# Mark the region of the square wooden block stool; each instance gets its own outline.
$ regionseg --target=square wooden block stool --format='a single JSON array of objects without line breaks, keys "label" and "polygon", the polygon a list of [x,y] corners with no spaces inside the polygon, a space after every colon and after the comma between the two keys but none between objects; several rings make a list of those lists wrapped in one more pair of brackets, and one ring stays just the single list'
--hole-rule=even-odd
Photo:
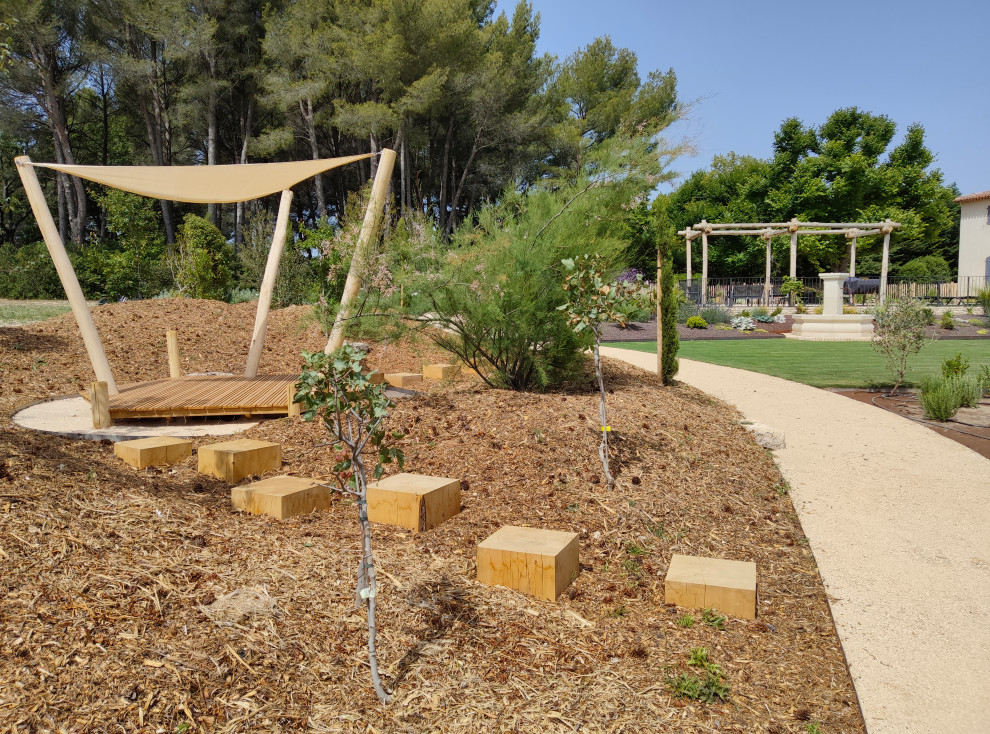
[{"label": "square wooden block stool", "polygon": [[460,374],[461,369],[460,365],[446,364],[435,364],[431,365],[424,365],[422,373],[424,378],[441,380],[454,378]]},{"label": "square wooden block stool", "polygon": [[407,473],[401,473],[368,484],[367,494],[369,519],[375,522],[399,525],[415,532],[421,532],[437,526],[460,512],[460,479],[437,477]]},{"label": "square wooden block stool", "polygon": [[754,619],[756,615],[757,583],[755,563],[679,555],[674,554],[665,581],[665,603],[692,608],[714,608],[726,614],[745,619]]},{"label": "square wooden block stool", "polygon": [[224,480],[230,483],[235,483],[248,476],[264,474],[264,472],[280,468],[281,464],[281,448],[279,444],[250,439],[238,439],[231,441],[204,446],[198,449],[198,471]]},{"label": "square wooden block stool", "polygon": [[504,526],[479,544],[477,558],[478,580],[485,584],[506,586],[553,602],[573,581],[579,572],[579,533],[511,526]]},{"label": "square wooden block stool", "polygon": [[263,514],[283,519],[318,509],[330,509],[330,490],[311,479],[281,475],[231,489],[231,503],[234,508],[254,514]]},{"label": "square wooden block stool", "polygon": [[386,382],[394,387],[405,388],[422,381],[424,376],[419,373],[389,373],[384,376]]},{"label": "square wooden block stool", "polygon": [[141,469],[151,466],[159,466],[178,463],[192,456],[192,444],[188,440],[167,436],[138,439],[114,443],[114,452],[116,456],[126,463],[136,468]]}]

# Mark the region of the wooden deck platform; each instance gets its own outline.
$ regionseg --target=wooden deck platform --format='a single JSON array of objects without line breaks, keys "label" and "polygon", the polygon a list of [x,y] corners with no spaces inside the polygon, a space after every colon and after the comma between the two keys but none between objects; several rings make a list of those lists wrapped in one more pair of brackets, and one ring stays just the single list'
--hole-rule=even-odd
[{"label": "wooden deck platform", "polygon": [[190,376],[139,383],[121,387],[119,393],[109,397],[109,412],[112,419],[211,416],[288,415],[288,388],[298,380],[298,375],[260,375],[254,378],[218,376]]}]

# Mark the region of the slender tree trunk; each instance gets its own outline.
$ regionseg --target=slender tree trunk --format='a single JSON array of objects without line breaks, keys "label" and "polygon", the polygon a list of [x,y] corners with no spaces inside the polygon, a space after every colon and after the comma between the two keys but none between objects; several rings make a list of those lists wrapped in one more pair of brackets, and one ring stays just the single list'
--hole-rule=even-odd
[{"label": "slender tree trunk", "polygon": [[360,484],[358,504],[362,538],[362,554],[358,576],[359,600],[362,595],[362,586],[367,589],[368,651],[372,681],[375,692],[383,703],[387,703],[391,700],[389,694],[385,691],[380,677],[376,645],[377,630],[376,619],[377,586],[371,540],[371,529],[367,509],[367,489],[366,470],[360,453],[356,453],[354,460],[357,469],[355,476],[359,477]]},{"label": "slender tree trunk", "polygon": [[[307,127],[307,135],[309,139],[311,156],[312,160],[318,160],[320,156],[313,103],[311,98],[307,98],[305,102],[299,101],[300,112]],[[324,191],[322,174],[315,174],[314,179],[314,184],[317,212],[314,218],[317,225],[327,216],[326,209],[326,200]]]},{"label": "slender tree trunk", "polygon": [[[242,123],[242,143],[239,163],[243,165],[247,164],[248,160],[248,144],[251,136],[253,109],[253,103],[249,98]],[[234,235],[235,253],[243,242],[243,230],[246,210],[244,201],[236,203],[235,218],[235,231]]]},{"label": "slender tree trunk", "polygon": [[65,174],[58,172],[56,174],[56,190],[58,214],[58,221],[59,235],[63,242],[67,241],[67,234],[69,227],[69,221],[65,191],[66,187]]},{"label": "slender tree trunk", "polygon": [[446,230],[447,237],[452,233],[455,223],[455,214],[461,193],[462,193],[470,167],[476,155],[483,130],[483,126],[480,126],[473,143],[472,148],[467,161],[464,166],[458,185],[451,202],[451,213]]},{"label": "slender tree trunk", "polygon": [[[152,39],[150,46],[150,61],[153,70],[146,89],[138,91],[140,105],[153,162],[159,166],[170,165],[170,151],[165,149],[169,142],[168,134],[167,115],[162,91],[165,81],[164,61],[162,71],[159,73],[158,44]],[[172,246],[176,240],[172,201],[161,199],[160,205],[165,233],[166,244]],[[134,59],[142,58],[137,46],[132,44],[131,54]]]},{"label": "slender tree trunk", "polygon": [[[376,156],[373,156],[369,161],[370,178],[373,180],[376,174],[378,161]],[[378,153],[377,141],[374,132],[369,133],[370,148],[370,152],[374,154]]]},{"label": "slender tree trunk", "polygon": [[[53,134],[56,158],[57,162],[70,165],[75,164],[68,132],[68,125],[63,105],[55,90],[55,82],[49,70],[43,66],[45,55],[32,47],[32,56],[41,76],[43,95],[38,100],[48,116],[48,120]],[[61,175],[65,198],[65,213],[73,241],[78,244],[82,244],[86,218],[86,195],[81,179],[77,177]]]},{"label": "slender tree trunk", "polygon": [[406,160],[405,151],[405,123],[403,119],[398,135],[397,144],[400,167],[400,215],[405,219],[408,211],[407,202]]},{"label": "slender tree trunk", "polygon": [[[208,62],[210,75],[210,89],[208,93],[207,106],[207,166],[217,165],[217,96],[215,86],[215,60],[210,58]],[[211,202],[208,206],[208,217],[213,224],[219,228],[221,224],[220,217],[220,205]]]},{"label": "slender tree trunk", "polygon": [[447,169],[450,164],[450,157],[452,145],[454,118],[455,117],[451,116],[448,125],[444,147],[440,175],[440,196],[438,212],[438,224],[442,230],[446,230],[448,217],[447,207],[448,187]]},{"label": "slender tree trunk", "polygon": [[600,400],[599,410],[601,431],[602,435],[599,449],[599,453],[609,490],[613,488],[615,481],[610,471],[609,464],[609,458],[608,435],[611,427],[607,425],[606,408],[606,397],[601,366],[600,351],[600,335],[597,328],[592,326],[595,337],[595,341],[593,351],[596,374],[599,388]]}]

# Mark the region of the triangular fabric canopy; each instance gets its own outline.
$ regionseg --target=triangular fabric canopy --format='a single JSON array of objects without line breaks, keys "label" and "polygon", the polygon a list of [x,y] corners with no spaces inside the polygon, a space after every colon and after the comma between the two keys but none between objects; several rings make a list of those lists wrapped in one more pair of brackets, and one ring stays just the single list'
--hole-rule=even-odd
[{"label": "triangular fabric canopy", "polygon": [[233,203],[256,199],[288,189],[294,185],[319,173],[359,160],[370,158],[372,153],[345,157],[289,162],[205,166],[105,166],[71,165],[31,162],[32,166],[50,168],[132,193],[165,200],[194,203]]}]

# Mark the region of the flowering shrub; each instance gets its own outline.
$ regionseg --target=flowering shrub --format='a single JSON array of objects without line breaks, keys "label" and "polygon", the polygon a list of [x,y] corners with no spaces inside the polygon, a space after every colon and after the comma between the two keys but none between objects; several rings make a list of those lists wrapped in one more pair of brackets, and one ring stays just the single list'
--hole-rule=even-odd
[{"label": "flowering shrub", "polygon": [[755,327],[755,323],[753,317],[739,316],[732,319],[731,324],[733,328],[742,331],[752,331]]}]

